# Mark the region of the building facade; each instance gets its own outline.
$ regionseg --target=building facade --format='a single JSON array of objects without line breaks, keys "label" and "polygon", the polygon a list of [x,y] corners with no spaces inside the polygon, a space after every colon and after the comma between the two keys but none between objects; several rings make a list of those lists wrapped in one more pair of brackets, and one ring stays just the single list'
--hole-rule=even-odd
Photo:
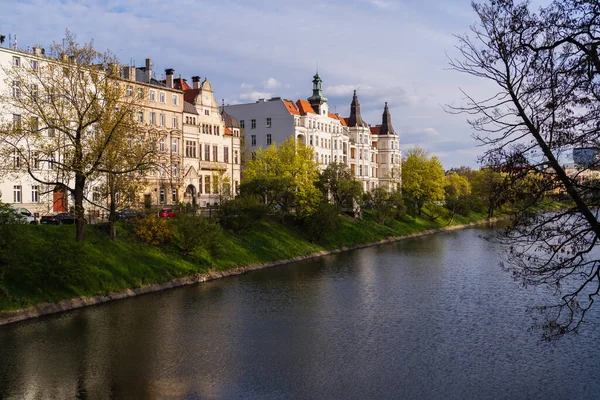
[{"label": "building facade", "polygon": [[293,101],[276,97],[268,99],[261,99],[254,103],[239,104],[226,106],[226,111],[237,119],[245,134],[245,150],[251,158],[257,149],[284,142],[289,136],[312,148],[317,162],[323,170],[331,163],[342,163],[347,165],[368,192],[379,186],[392,190],[400,187],[401,155],[398,133],[392,128],[389,110],[386,103],[381,124],[371,128],[363,119],[360,110],[360,105],[355,91],[351,104],[349,117],[345,118],[330,112],[328,102],[322,91],[322,79],[317,73],[313,78],[313,94],[306,100]]}]

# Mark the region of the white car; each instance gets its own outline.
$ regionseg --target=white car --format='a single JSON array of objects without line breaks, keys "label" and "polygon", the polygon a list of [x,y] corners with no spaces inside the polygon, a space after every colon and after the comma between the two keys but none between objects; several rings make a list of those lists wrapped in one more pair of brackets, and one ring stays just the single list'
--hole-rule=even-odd
[{"label": "white car", "polygon": [[23,207],[15,206],[11,206],[15,213],[18,217],[23,223],[31,224],[35,224],[38,222],[37,221],[34,215],[27,209]]}]

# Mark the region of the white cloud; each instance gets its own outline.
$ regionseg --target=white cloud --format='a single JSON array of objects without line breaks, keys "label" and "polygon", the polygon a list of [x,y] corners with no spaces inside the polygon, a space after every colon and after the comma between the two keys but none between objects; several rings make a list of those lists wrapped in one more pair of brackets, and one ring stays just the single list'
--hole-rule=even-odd
[{"label": "white cloud", "polygon": [[242,83],[240,86],[241,89],[244,90],[248,90],[253,88],[253,85],[251,84],[246,83]]},{"label": "white cloud", "polygon": [[379,8],[388,8],[394,4],[390,1],[378,0],[369,0],[369,3]]},{"label": "white cloud", "polygon": [[265,99],[273,97],[273,93],[266,92],[252,91],[253,92],[244,93],[240,94],[240,100],[256,101],[260,99]]},{"label": "white cloud", "polygon": [[264,81],[263,84],[262,84],[265,89],[274,89],[278,88],[282,86],[283,85],[274,78],[271,77]]},{"label": "white cloud", "polygon": [[336,97],[344,97],[352,95],[354,90],[359,91],[364,94],[374,89],[372,87],[364,84],[346,85],[341,85],[326,87],[324,91],[326,95]]}]

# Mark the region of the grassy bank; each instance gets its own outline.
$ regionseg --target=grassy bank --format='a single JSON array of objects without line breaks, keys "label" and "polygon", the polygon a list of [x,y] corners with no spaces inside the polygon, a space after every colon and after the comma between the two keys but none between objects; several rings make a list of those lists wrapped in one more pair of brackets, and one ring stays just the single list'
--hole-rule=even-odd
[{"label": "grassy bank", "polygon": [[[215,270],[224,270],[232,267],[291,258],[325,250],[378,241],[393,236],[401,236],[447,226],[448,219],[431,220],[426,218],[404,216],[399,220],[392,219],[381,225],[367,218],[358,220],[340,215],[339,228],[333,233],[316,243],[295,226],[282,224],[278,218],[266,218],[247,230],[237,233],[226,232],[221,242],[220,251],[210,253],[205,250],[198,250],[187,256],[183,256],[180,248],[176,243],[160,246],[149,246],[137,240],[130,225],[124,223],[118,224],[118,235],[116,240],[111,240],[101,225],[86,226],[86,242],[82,247],[73,242],[74,226],[15,226],[17,240],[9,258],[5,263],[4,272],[0,282],[0,310],[25,308],[42,302],[54,302],[81,296],[105,295],[109,293],[150,284],[166,282],[187,275]],[[467,217],[457,215],[451,225],[460,225],[485,219],[485,214],[472,213]]]}]

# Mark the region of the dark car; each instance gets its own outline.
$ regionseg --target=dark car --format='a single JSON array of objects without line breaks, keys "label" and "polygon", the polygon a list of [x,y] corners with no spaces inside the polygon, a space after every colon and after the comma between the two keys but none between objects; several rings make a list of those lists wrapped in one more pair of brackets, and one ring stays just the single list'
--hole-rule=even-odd
[{"label": "dark car", "polygon": [[53,225],[70,224],[74,224],[75,220],[74,215],[69,213],[63,212],[65,213],[60,213],[49,215],[42,216],[40,220],[40,224],[49,224]]},{"label": "dark car", "polygon": [[161,218],[175,218],[176,216],[175,212],[170,208],[163,208],[159,211],[158,216]]},{"label": "dark car", "polygon": [[143,213],[132,209],[122,209],[124,210],[117,211],[117,220],[119,221],[137,219],[146,217],[146,214]]}]

